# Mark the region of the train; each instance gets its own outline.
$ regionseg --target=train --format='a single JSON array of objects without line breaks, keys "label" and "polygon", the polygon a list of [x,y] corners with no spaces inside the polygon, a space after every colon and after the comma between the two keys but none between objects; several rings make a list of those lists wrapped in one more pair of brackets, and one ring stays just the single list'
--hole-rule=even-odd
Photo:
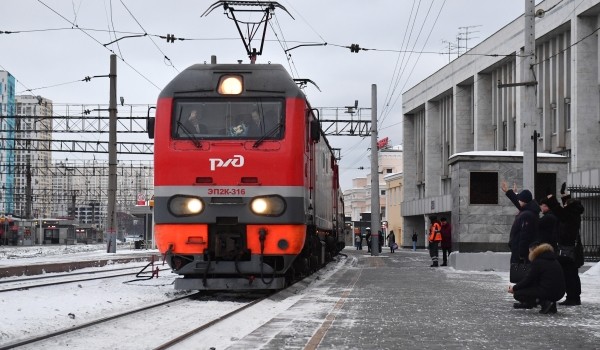
[{"label": "train", "polygon": [[148,118],[148,134],[154,141],[154,230],[157,247],[174,273],[180,275],[175,281],[175,290],[272,290],[281,289],[327,265],[344,247],[344,204],[339,182],[339,168],[335,154],[321,128],[318,110],[311,107],[301,87],[280,64],[219,64],[213,62],[193,65],[178,74],[159,94],[154,117]]}]

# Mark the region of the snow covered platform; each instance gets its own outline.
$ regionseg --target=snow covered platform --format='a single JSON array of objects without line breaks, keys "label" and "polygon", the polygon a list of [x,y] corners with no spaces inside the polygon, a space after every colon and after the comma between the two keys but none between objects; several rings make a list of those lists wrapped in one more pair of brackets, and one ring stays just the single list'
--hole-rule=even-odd
[{"label": "snow covered platform", "polygon": [[[270,297],[253,307],[202,332],[189,343],[174,348],[215,349],[496,349],[597,349],[600,339],[600,264],[586,263],[587,271],[580,274],[582,285],[582,305],[568,308],[559,306],[557,315],[539,315],[539,309],[517,310],[512,307],[514,301],[508,292],[508,272],[474,266],[471,271],[465,262],[460,271],[452,267],[430,267],[431,261],[426,250],[413,251],[401,249],[392,255],[386,247],[380,256],[372,257],[366,252],[347,248],[339,258],[306,279]],[[0,301],[6,325],[0,333],[0,346],[22,337],[30,337],[31,330],[42,331],[65,328],[77,323],[105,317],[117,311],[171,298],[175,292],[172,283],[177,275],[165,273],[158,279],[126,284],[117,279],[74,286],[70,284],[53,287],[53,293],[25,290],[9,292]],[[148,324],[141,322],[139,329],[115,327],[113,336],[109,336],[111,329],[105,329],[97,334],[107,334],[91,342],[88,337],[56,340],[56,349],[114,349],[123,347],[123,341],[143,338],[150,344],[160,344],[174,334],[161,332],[162,326],[148,333]],[[108,255],[102,250],[82,252],[66,251],[64,247],[54,252],[45,249],[38,257],[9,258],[5,247],[0,247],[0,266],[33,264],[51,261],[80,261],[86,255],[93,259]],[[187,305],[195,314],[213,317],[230,303],[217,298],[197,300],[197,305]],[[181,314],[171,311],[160,311],[161,324],[180,324]],[[153,348],[129,342],[131,348]],[[116,255],[130,253],[119,248]],[[74,319],[67,317],[70,312],[78,316]]]},{"label": "snow covered platform", "polygon": [[118,246],[116,253],[106,253],[106,245],[91,245],[19,246],[0,246],[0,277],[32,275],[55,272],[63,272],[90,267],[97,267],[111,264],[138,261],[148,261],[154,256],[159,261],[159,254],[157,250],[135,250]]}]

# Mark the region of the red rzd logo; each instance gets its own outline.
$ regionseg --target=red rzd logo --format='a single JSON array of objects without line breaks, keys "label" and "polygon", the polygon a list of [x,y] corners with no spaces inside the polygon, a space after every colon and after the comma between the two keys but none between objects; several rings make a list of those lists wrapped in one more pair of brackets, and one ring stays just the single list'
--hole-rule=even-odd
[{"label": "red rzd logo", "polygon": [[234,155],[233,158],[228,159],[224,160],[219,158],[209,158],[210,164],[210,169],[211,171],[215,171],[217,167],[226,167],[230,166],[235,167],[242,167],[244,164],[244,157],[241,155]]}]

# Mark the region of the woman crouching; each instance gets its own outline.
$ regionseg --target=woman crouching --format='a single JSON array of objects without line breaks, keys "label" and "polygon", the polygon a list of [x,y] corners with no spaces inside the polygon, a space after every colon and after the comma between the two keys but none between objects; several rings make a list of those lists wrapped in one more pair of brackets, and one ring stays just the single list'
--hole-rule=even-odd
[{"label": "woman crouching", "polygon": [[556,301],[560,300],[565,294],[565,283],[562,269],[560,264],[557,260],[553,249],[551,245],[545,243],[541,244],[534,242],[529,246],[529,259],[531,262],[531,268],[524,279],[513,286],[509,286],[508,292],[514,294],[514,298],[519,302],[514,304],[514,308],[522,309],[529,309],[533,308],[539,304],[541,307],[540,313],[544,314],[557,312]]}]

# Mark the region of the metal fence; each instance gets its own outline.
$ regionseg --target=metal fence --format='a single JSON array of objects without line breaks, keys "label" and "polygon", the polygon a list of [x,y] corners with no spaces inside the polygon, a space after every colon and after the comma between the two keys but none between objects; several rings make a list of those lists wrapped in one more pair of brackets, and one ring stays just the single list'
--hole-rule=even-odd
[{"label": "metal fence", "polygon": [[581,228],[580,232],[586,261],[600,261],[600,187],[575,186],[569,188],[572,198],[576,198],[580,200],[584,208],[584,212],[582,216]]}]

